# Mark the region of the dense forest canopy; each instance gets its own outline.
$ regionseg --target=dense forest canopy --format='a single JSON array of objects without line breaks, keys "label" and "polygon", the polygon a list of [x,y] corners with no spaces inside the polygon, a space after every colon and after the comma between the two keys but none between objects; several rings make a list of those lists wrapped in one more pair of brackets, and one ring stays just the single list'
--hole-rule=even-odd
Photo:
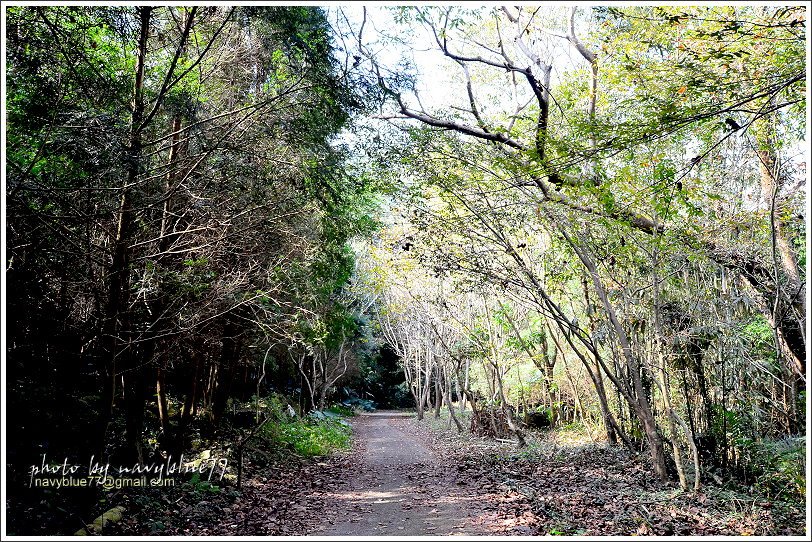
[{"label": "dense forest canopy", "polygon": [[[457,429],[525,443],[531,425],[553,428],[576,424],[596,439],[646,455],[657,478],[697,490],[709,475],[759,479],[776,457],[802,458],[806,432],[807,8],[802,6],[711,6],[512,7],[56,6],[6,7],[5,277],[6,333],[7,479],[12,513],[18,523],[43,495],[26,487],[27,465],[43,455],[143,463],[182,453],[197,438],[227,433],[243,408],[261,423],[260,400],[273,395],[300,417],[342,401],[416,407],[417,417],[446,408]],[[764,483],[772,491],[805,492],[804,470],[784,470]],[[90,490],[71,506],[89,506],[98,496]]]},{"label": "dense forest canopy", "polygon": [[[380,114],[409,134],[399,159],[404,187],[398,200],[401,212],[386,231],[400,251],[374,242],[368,276],[385,301],[383,330],[389,342],[400,346],[419,406],[431,379],[465,373],[461,391],[503,405],[542,402],[555,420],[563,405],[603,420],[609,440],[633,447],[641,438],[648,444],[656,473],[667,479],[667,462],[671,456],[685,485],[684,460],[694,462],[694,484],[700,483],[698,436],[720,447],[722,459],[734,448],[728,424],[753,435],[794,435],[805,426],[805,260],[804,159],[805,113],[804,12],[802,8],[723,7],[675,8],[601,8],[582,10],[414,8],[400,10],[393,18],[403,26],[379,32],[358,30],[360,50],[392,104]],[[446,103],[421,98],[416,74],[421,66],[393,72],[375,52],[391,43],[435,48],[459,90]],[[581,382],[569,376],[577,365]]]},{"label": "dense forest canopy", "polygon": [[[349,84],[332,52],[329,22],[319,9],[280,7],[19,7],[7,9],[7,261],[8,361],[8,408],[19,416],[8,435],[17,444],[8,456],[12,465],[47,452],[69,456],[91,450],[97,455],[144,462],[159,449],[182,451],[198,418],[217,424],[231,399],[263,392],[257,379],[280,389],[305,388],[303,410],[324,402],[328,390],[360,352],[362,318],[346,288],[355,262],[347,241],[374,228],[375,185],[346,163],[347,150],[335,137],[364,106],[360,92]],[[156,414],[158,427],[144,427]]]}]

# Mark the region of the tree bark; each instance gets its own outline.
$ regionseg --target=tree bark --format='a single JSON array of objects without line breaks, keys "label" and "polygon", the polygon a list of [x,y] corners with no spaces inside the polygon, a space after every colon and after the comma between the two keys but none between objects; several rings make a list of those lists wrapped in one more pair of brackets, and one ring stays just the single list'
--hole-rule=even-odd
[{"label": "tree bark", "polygon": [[231,389],[231,385],[234,372],[234,366],[238,359],[240,347],[240,343],[238,338],[239,328],[232,323],[228,322],[223,327],[221,342],[222,346],[218,363],[217,377],[213,393],[213,398],[211,411],[212,421],[220,420],[226,408]]},{"label": "tree bark", "polygon": [[458,420],[452,400],[451,393],[451,387],[450,382],[447,371],[444,369],[445,376],[444,381],[446,383],[445,388],[445,400],[449,410],[450,419],[452,420],[456,427],[459,433],[463,433],[463,427],[460,421]]},{"label": "tree bark", "polygon": [[[130,332],[129,311],[131,246],[134,226],[131,198],[131,190],[135,185],[141,169],[141,126],[145,108],[144,91],[144,77],[152,7],[139,7],[140,27],[139,32],[128,145],[125,161],[126,180],[121,192],[116,219],[117,224],[112,253],[112,263],[108,271],[108,287],[103,330],[103,341],[107,358],[103,368],[104,380],[102,399],[99,455],[103,458],[108,428],[112,418],[116,384],[122,366],[126,370],[135,368],[132,359],[134,354],[126,337]],[[128,427],[132,446],[131,453],[143,458],[143,450],[136,444],[140,438],[134,427],[138,423],[131,403],[125,410],[125,416],[132,427]]]},{"label": "tree bark", "polygon": [[165,372],[163,368],[159,366],[156,372],[156,393],[159,417],[161,428],[165,436],[170,436],[169,416],[168,409],[168,403],[166,389],[166,385]]},{"label": "tree bark", "polygon": [[435,419],[439,419],[443,402],[443,398],[441,378],[440,370],[439,365],[435,365],[435,382],[434,386],[435,398],[435,411],[434,415]]},{"label": "tree bark", "polygon": [[608,298],[602,281],[592,260],[587,254],[566,232],[559,224],[559,230],[587,269],[592,279],[593,285],[608,317],[620,346],[629,371],[635,400],[632,405],[643,427],[649,447],[654,471],[662,481],[667,481],[669,477],[666,466],[663,445],[642,379],[640,365],[633,351],[628,335],[618,319],[615,311]]}]

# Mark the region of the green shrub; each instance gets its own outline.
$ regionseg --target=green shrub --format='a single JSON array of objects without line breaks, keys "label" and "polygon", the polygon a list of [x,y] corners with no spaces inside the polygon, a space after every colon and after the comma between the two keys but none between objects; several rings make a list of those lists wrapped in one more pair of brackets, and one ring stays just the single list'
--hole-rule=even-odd
[{"label": "green shrub", "polygon": [[356,397],[352,397],[342,401],[342,405],[348,408],[357,408],[367,412],[372,412],[376,410],[377,406],[376,402],[371,400]]},{"label": "green shrub", "polygon": [[198,473],[194,473],[192,476],[183,486],[198,494],[203,493],[218,493],[222,490],[217,484],[213,484],[206,480],[202,480]]},{"label": "green shrub", "polygon": [[756,480],[756,487],[769,497],[776,498],[803,499],[806,494],[805,463],[806,455],[805,445],[806,441],[805,437],[772,441],[766,441],[758,444],[755,448],[754,458],[761,464],[760,473]]},{"label": "green shrub", "polygon": [[349,445],[351,431],[349,425],[341,419],[328,418],[321,419],[298,420],[280,423],[270,423],[262,430],[272,441],[289,447],[301,456],[310,457],[324,456],[337,449],[346,449]]},{"label": "green shrub", "polygon": [[252,396],[251,401],[244,406],[253,411],[258,407],[261,413],[271,416],[274,421],[282,421],[286,420],[290,417],[287,412],[287,408],[289,403],[288,398],[280,394],[272,393],[265,397]]},{"label": "green shrub", "polygon": [[313,411],[307,417],[299,418],[290,415],[289,399],[281,394],[272,393],[265,397],[252,397],[249,403],[240,404],[240,410],[251,414],[258,408],[260,412],[260,419],[270,415],[270,421],[264,425],[260,431],[262,435],[273,443],[292,450],[301,456],[310,457],[324,456],[335,450],[348,448],[351,432],[350,426],[342,417],[356,415],[351,408],[341,405],[337,405],[323,411]]},{"label": "green shrub", "polygon": [[341,404],[337,404],[327,409],[327,412],[331,412],[336,414],[340,416],[348,417],[352,417],[356,415],[355,409]]}]

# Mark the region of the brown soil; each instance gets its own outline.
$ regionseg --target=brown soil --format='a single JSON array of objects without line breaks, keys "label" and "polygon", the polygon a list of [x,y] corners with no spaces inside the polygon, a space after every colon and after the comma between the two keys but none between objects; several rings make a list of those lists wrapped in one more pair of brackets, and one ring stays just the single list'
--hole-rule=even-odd
[{"label": "brown soil", "polygon": [[466,535],[485,534],[484,526],[476,523],[479,512],[478,501],[459,487],[454,472],[443,464],[443,460],[413,435],[397,428],[407,415],[395,412],[382,411],[354,418],[353,424],[357,455],[357,469],[353,476],[335,490],[325,495],[326,507],[321,525],[315,528],[322,535]]}]

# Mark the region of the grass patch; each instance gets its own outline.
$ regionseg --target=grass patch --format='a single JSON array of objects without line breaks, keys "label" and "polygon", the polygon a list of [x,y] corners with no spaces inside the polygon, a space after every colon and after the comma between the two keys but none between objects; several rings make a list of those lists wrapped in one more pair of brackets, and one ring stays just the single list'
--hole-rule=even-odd
[{"label": "grass patch", "polygon": [[325,418],[316,420],[309,419],[267,424],[263,430],[264,435],[274,442],[288,447],[298,454],[304,457],[317,457],[327,455],[334,451],[348,448],[350,443],[351,431],[350,425],[340,419]]},{"label": "grass patch", "polygon": [[289,450],[302,457],[316,457],[325,456],[336,450],[349,448],[352,427],[343,418],[353,416],[357,413],[351,408],[339,404],[322,411],[314,411],[301,418],[290,405],[295,402],[290,398],[280,394],[274,393],[264,397],[252,397],[251,402],[239,404],[239,409],[235,405],[233,419],[242,422],[242,427],[250,428],[256,425],[256,420],[270,417],[269,421],[260,429],[259,434],[279,451]]}]

